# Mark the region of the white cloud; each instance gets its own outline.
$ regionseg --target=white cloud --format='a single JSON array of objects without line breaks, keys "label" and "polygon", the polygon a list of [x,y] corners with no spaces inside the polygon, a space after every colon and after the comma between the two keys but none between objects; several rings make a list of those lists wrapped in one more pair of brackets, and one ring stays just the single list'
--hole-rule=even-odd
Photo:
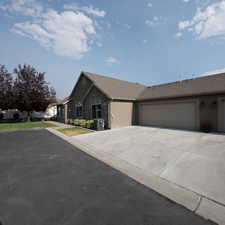
[{"label": "white cloud", "polygon": [[225,1],[223,0],[223,1],[216,3],[214,3],[203,9],[198,8],[196,13],[192,19],[188,21],[181,21],[178,26],[180,31],[181,30],[186,30],[190,32],[193,32],[199,39],[203,39],[218,36],[225,37]]},{"label": "white cloud", "polygon": [[150,20],[146,20],[145,23],[146,25],[150,27],[154,26],[154,22]]},{"label": "white cloud", "polygon": [[37,17],[41,15],[44,10],[43,6],[34,0],[11,0],[9,4],[0,4],[0,9],[4,11],[20,13],[21,14],[27,16]]},{"label": "white cloud", "polygon": [[132,26],[128,24],[124,24],[124,25],[127,29],[131,29],[132,27]]},{"label": "white cloud", "polygon": [[[82,12],[78,11],[68,11],[58,12],[52,9],[46,8],[45,10],[42,5],[37,4],[34,0],[14,0],[10,3],[15,7],[9,8],[9,5],[2,5],[1,8],[2,10],[10,12],[17,12],[23,15],[30,16],[30,20],[14,24],[12,30],[18,34],[23,36],[28,37],[37,42],[43,47],[54,52],[59,55],[69,57],[76,59],[81,58],[83,54],[91,49],[91,45],[95,42],[97,44],[96,37],[97,39],[97,22],[93,20]],[[39,7],[38,11],[34,11],[32,14],[31,2],[34,5],[38,5]]]},{"label": "white cloud", "polygon": [[177,32],[175,35],[176,38],[179,39],[183,36],[183,33],[181,32]]},{"label": "white cloud", "polygon": [[143,43],[146,44],[148,43],[148,40],[144,39],[146,40],[143,40]]},{"label": "white cloud", "polygon": [[146,5],[151,8],[152,6],[153,8],[153,4],[150,2]]},{"label": "white cloud", "polygon": [[190,22],[188,21],[183,21],[179,22],[178,26],[180,30],[183,30],[187,28],[188,26],[189,28]]},{"label": "white cloud", "polygon": [[98,17],[104,17],[106,14],[106,12],[102,10],[96,9],[95,9],[91,6],[85,6],[81,7],[79,6],[75,3],[71,4],[66,4],[64,5],[64,9],[71,10],[73,10],[78,11],[76,10],[87,12],[85,13],[91,14]]},{"label": "white cloud", "polygon": [[181,0],[185,3],[187,3],[191,0]]},{"label": "white cloud", "polygon": [[145,24],[150,27],[155,27],[163,23],[165,23],[165,19],[164,18],[160,16],[161,17],[154,16],[151,20],[147,20],[146,19]]},{"label": "white cloud", "polygon": [[80,58],[82,54],[89,50],[88,36],[95,33],[95,29],[93,25],[93,21],[82,13],[77,13],[70,11],[66,11],[61,14],[52,10],[45,14],[43,19],[38,23],[26,22],[22,23],[18,23],[14,25],[13,30],[22,34],[38,42],[41,46],[53,50],[57,54],[64,56],[75,58]]},{"label": "white cloud", "polygon": [[109,65],[118,64],[120,64],[120,62],[117,58],[113,57],[109,57],[106,59],[106,63]]}]

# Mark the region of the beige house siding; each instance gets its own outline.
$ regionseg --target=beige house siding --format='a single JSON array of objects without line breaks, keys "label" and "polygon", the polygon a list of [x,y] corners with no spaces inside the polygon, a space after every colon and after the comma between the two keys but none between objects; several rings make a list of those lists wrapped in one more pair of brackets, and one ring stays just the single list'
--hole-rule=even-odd
[{"label": "beige house siding", "polygon": [[111,129],[116,128],[124,127],[132,125],[133,121],[133,103],[131,102],[125,102],[113,101],[110,103],[109,114],[109,121],[110,125],[109,125]]}]

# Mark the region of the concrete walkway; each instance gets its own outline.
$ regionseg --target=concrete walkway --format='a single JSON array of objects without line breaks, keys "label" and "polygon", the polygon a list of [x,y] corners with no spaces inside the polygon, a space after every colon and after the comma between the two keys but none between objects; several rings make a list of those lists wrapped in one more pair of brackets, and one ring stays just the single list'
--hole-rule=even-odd
[{"label": "concrete walkway", "polygon": [[142,127],[129,127],[125,128],[82,135],[70,138],[66,138],[69,142],[77,146],[88,153],[110,165],[165,196],[206,218],[215,221],[221,225],[225,223],[225,135],[213,134],[209,134],[194,132],[165,129]]}]

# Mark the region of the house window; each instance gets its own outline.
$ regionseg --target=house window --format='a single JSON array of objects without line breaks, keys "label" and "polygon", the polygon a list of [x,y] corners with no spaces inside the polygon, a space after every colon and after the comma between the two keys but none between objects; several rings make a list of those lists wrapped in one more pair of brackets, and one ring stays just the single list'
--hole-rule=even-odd
[{"label": "house window", "polygon": [[98,105],[92,105],[92,118],[95,119],[102,118],[102,108],[101,104],[96,104]]},{"label": "house window", "polygon": [[76,113],[77,117],[81,117],[82,115],[82,106],[77,106],[76,109]]}]

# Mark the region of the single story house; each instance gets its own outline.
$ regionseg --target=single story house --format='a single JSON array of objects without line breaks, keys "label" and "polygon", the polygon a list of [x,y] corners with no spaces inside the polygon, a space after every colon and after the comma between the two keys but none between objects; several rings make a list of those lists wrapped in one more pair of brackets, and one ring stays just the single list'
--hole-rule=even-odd
[{"label": "single story house", "polygon": [[133,103],[136,99],[146,87],[143,85],[137,83],[133,83],[112,78],[89,73],[85,72],[82,72],[69,98],[68,107],[68,118],[74,118],[95,119],[100,118],[104,119],[106,128],[113,128],[127,126],[133,124]]},{"label": "single story house", "polygon": [[69,97],[66,97],[66,98],[60,101],[58,101],[57,108],[57,120],[60,122],[67,123],[68,117],[68,107]]},{"label": "single story house", "polygon": [[45,114],[45,118],[52,118],[57,116],[57,103],[51,103],[47,108]]},{"label": "single story house", "polygon": [[82,72],[71,94],[60,106],[64,106],[62,116],[62,120],[66,122],[68,118],[76,118],[89,119],[104,118],[106,128],[117,128],[132,125],[153,126],[192,130],[199,130],[208,128],[214,131],[221,131],[225,132],[225,73],[195,78],[166,84],[151,86],[148,87],[144,85],[125,81],[86,72]]},{"label": "single story house", "polygon": [[[47,111],[39,111],[41,112],[33,111],[31,114],[31,118],[34,119],[40,120],[45,118],[49,118],[56,117],[57,115],[57,102],[49,104],[49,105],[46,110]],[[18,114],[19,119],[25,120],[27,117],[27,112],[22,112],[16,109],[3,110],[3,112],[0,108],[0,115],[2,112],[3,116],[3,120],[8,121],[9,119],[9,121],[14,119],[14,115],[17,114]]]}]

